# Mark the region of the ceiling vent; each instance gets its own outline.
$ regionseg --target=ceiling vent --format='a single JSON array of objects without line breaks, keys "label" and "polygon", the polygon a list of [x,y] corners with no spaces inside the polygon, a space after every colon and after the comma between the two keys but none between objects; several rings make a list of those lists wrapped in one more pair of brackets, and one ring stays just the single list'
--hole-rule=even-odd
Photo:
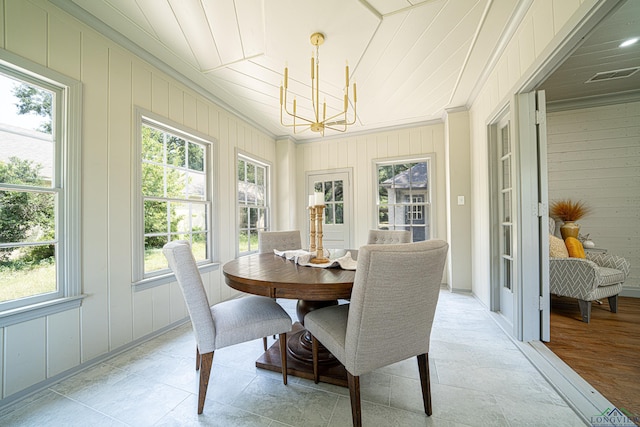
[{"label": "ceiling vent", "polygon": [[630,68],[597,73],[584,83],[587,83],[602,81],[605,81],[629,77],[639,71],[640,67],[634,67]]}]

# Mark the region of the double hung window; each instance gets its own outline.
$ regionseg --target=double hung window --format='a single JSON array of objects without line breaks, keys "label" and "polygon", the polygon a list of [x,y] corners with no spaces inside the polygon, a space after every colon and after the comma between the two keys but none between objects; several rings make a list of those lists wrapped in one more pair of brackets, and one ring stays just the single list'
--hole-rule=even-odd
[{"label": "double hung window", "polygon": [[245,155],[237,154],[237,184],[238,240],[237,247],[239,256],[258,251],[258,232],[269,230],[269,206],[268,202],[269,176],[269,167],[266,163],[258,161]]},{"label": "double hung window", "polygon": [[[80,247],[79,242],[79,175],[80,161],[78,141],[79,119],[69,120],[70,114],[80,115],[80,84],[35,65],[36,71],[6,62],[0,56],[0,313],[16,313],[24,319],[37,315],[43,307],[64,309],[64,305],[78,296],[81,290],[79,272]],[[35,74],[41,71],[47,75]]]},{"label": "double hung window", "polygon": [[376,163],[376,181],[377,191],[376,198],[377,228],[389,230],[411,230],[413,241],[423,241],[431,238],[431,200],[432,196],[430,158],[393,161],[382,161]]},{"label": "double hung window", "polygon": [[138,257],[138,279],[146,279],[161,275],[165,275],[169,272],[166,260],[162,253],[162,248],[166,243],[176,240],[186,240],[191,243],[194,256],[198,263],[203,264],[211,263],[213,259],[212,240],[212,193],[211,160],[212,142],[158,119],[140,114],[140,153],[139,157],[140,173],[141,214],[143,225]]}]

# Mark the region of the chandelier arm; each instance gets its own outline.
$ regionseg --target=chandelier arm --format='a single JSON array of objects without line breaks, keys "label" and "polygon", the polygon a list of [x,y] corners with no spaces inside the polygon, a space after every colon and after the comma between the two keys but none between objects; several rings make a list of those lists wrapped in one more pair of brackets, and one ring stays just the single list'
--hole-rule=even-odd
[{"label": "chandelier arm", "polygon": [[347,128],[345,127],[341,129],[333,127],[334,126],[325,125],[324,128],[340,132],[345,132]]}]

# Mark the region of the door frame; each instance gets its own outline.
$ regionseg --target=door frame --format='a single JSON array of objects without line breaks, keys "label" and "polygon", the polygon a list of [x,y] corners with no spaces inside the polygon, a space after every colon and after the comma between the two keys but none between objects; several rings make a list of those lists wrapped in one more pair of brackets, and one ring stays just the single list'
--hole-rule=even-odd
[{"label": "door frame", "polygon": [[[344,198],[345,207],[344,216],[349,221],[348,238],[348,245],[353,247],[355,234],[354,227],[354,215],[353,174],[353,168],[350,167],[344,168],[321,170],[305,171],[304,189],[306,195],[308,192],[308,185],[310,177],[318,175],[329,175],[347,173],[347,182],[345,187],[348,187],[349,191],[348,195]],[[310,223],[308,209],[305,208],[303,216],[302,216],[304,224],[302,228],[304,235],[303,239],[303,244],[309,244],[310,228]],[[306,197],[302,199],[307,201]]]},{"label": "door frame", "polygon": [[[519,224],[520,198],[519,175],[519,153],[515,136],[514,107],[509,103],[502,108],[489,123],[487,128],[488,134],[490,213],[489,217],[491,226],[490,241],[490,282],[490,310],[499,314],[496,319],[501,323],[502,328],[515,338],[520,339],[521,333],[520,321],[521,315],[520,295],[522,286],[519,272],[521,267],[520,253],[517,243],[520,235]],[[500,207],[501,199],[500,179],[501,167],[499,159],[499,138],[500,126],[507,120],[509,124],[509,136],[511,147],[511,224],[511,240],[512,244],[511,255],[514,260],[511,266],[511,290],[513,297],[510,319],[501,310],[502,305],[501,296],[503,292],[501,278],[502,236],[500,232],[502,219],[500,214],[502,211]]]}]

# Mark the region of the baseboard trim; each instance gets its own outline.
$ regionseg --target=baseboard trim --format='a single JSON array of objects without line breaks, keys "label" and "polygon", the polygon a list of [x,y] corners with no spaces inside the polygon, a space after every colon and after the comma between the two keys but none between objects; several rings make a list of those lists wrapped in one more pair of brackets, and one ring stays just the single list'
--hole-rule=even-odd
[{"label": "baseboard trim", "polygon": [[0,400],[0,415],[3,415],[7,409],[14,405],[59,382],[80,372],[90,368],[133,348],[138,346],[143,343],[157,337],[190,321],[189,317],[168,325],[145,336],[137,339],[129,343],[114,350],[99,356],[52,377],[40,382]]},{"label": "baseboard trim", "polygon": [[623,286],[623,288],[619,295],[625,297],[627,297],[640,298],[640,288],[624,288]]}]

